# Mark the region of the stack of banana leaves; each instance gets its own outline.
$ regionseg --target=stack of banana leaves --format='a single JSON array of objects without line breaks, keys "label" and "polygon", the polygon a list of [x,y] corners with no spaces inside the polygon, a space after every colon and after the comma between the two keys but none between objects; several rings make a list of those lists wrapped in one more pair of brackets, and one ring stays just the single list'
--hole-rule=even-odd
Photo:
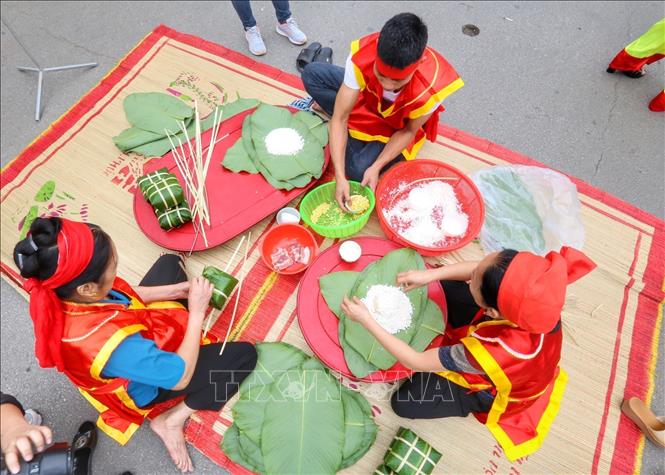
[{"label": "stack of banana leaves", "polygon": [[234,423],[225,433],[221,447],[230,459],[252,471],[263,474],[333,474],[356,463],[373,445],[378,429],[373,420],[369,403],[362,395],[343,386],[318,361],[292,346],[284,343],[262,343],[257,345],[258,357],[256,368],[240,386],[239,400],[233,408]]},{"label": "stack of banana leaves", "polygon": [[[396,277],[398,273],[413,269],[424,269],[425,265],[421,256],[415,250],[404,248],[387,253],[382,259],[369,264],[362,272],[347,271],[331,273],[320,277],[319,281],[321,293],[331,311],[339,318],[338,331],[339,340],[344,352],[345,360],[351,372],[358,378],[362,378],[378,370],[390,369],[397,361],[362,325],[347,318],[341,309],[341,304],[344,296],[364,298],[371,286],[378,285],[396,285]],[[412,320],[410,326],[393,335],[407,343],[417,351],[424,351],[436,336],[443,333],[444,327],[443,315],[437,304],[428,297],[427,286],[411,290],[407,294],[413,309]]]},{"label": "stack of banana leaves", "polygon": [[[325,161],[323,148],[328,142],[327,124],[311,112],[301,111],[293,114],[286,109],[262,103],[255,112],[245,118],[242,129],[242,136],[227,152],[222,164],[226,168],[234,172],[260,173],[274,188],[288,190],[305,187],[313,179],[319,179],[322,173]],[[303,147],[295,153],[278,155],[271,153],[266,143],[266,137],[275,129],[293,129],[303,140]]]},{"label": "stack of banana leaves", "polygon": [[[171,150],[171,144],[166,133],[177,136],[174,142],[177,146],[178,138],[183,144],[187,142],[187,136],[191,139],[195,134],[194,109],[181,100],[169,94],[161,93],[133,93],[126,97],[123,104],[127,120],[132,126],[113,138],[114,143],[122,152],[133,152],[148,157],[161,156]],[[255,107],[260,103],[257,99],[238,99],[218,107],[222,110],[222,120],[228,119],[240,113]],[[201,120],[201,132],[209,129],[213,126],[214,110],[207,117]],[[187,135],[181,129],[181,123],[187,129]]]}]

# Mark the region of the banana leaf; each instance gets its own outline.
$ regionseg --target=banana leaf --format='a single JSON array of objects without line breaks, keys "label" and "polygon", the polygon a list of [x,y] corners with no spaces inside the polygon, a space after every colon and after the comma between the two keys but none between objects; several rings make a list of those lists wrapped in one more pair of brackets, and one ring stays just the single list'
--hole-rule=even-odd
[{"label": "banana leaf", "polygon": [[238,140],[233,146],[228,149],[223,160],[223,166],[234,173],[245,172],[254,174],[259,173],[259,170],[251,159],[245,148],[242,140]]},{"label": "banana leaf", "polygon": [[413,337],[408,344],[417,351],[424,351],[437,335],[443,334],[444,330],[444,324],[442,312],[438,305],[431,300],[428,300],[423,310],[420,322]]},{"label": "banana leaf", "polygon": [[352,346],[347,341],[344,336],[346,332],[346,322],[349,321],[346,317],[342,317],[339,322],[338,329],[338,337],[342,348],[344,352],[345,361],[352,374],[359,378],[363,378],[379,369],[371,363]]},{"label": "banana leaf", "polygon": [[163,211],[155,211],[160,227],[165,230],[169,230],[180,226],[192,220],[191,212],[186,202],[183,202],[171,208],[169,208]]},{"label": "banana leaf", "polygon": [[[257,157],[267,170],[271,176],[278,180],[285,181],[303,174],[309,174],[318,178],[321,174],[324,162],[323,150],[319,140],[312,133],[304,122],[295,118],[293,114],[286,109],[265,104],[261,104],[251,116],[251,133],[252,141]],[[265,140],[268,134],[278,128],[291,128],[297,131],[304,141],[303,148],[292,156],[274,155],[269,152],[266,146]]]},{"label": "banana leaf", "polygon": [[129,95],[124,99],[123,104],[125,114],[129,123],[140,129],[164,136],[167,129],[170,133],[175,133],[179,130],[181,121],[192,117],[195,111],[181,100],[169,94],[151,92],[153,93],[134,93]]},{"label": "banana leaf", "polygon": [[261,436],[261,429],[263,425],[265,408],[270,399],[270,385],[275,382],[275,379],[281,377],[290,372],[300,372],[300,366],[308,357],[301,351],[287,344],[281,343],[257,344],[258,359],[255,369],[242,383],[239,390],[240,396],[239,400],[232,409],[233,419],[243,434],[259,445]]},{"label": "banana leaf", "polygon": [[[352,295],[352,291],[356,284],[356,281],[364,272],[342,271],[325,275],[319,278],[320,291],[329,308],[340,320],[338,326],[338,336],[340,344],[344,351],[345,360],[351,372],[357,377],[364,377],[376,371],[378,368],[370,363],[347,342],[345,338],[345,323],[347,319],[340,308],[344,295]],[[367,266],[366,269],[373,265],[373,263]]]},{"label": "banana leaf", "polygon": [[277,376],[298,368],[305,360],[309,358],[305,353],[289,344],[276,342],[272,343],[260,343],[256,345],[258,357],[256,367],[252,372],[242,383],[239,388],[241,400],[248,399],[255,400],[264,393],[260,390],[255,394],[254,390],[262,386],[274,383]]},{"label": "banana leaf", "polygon": [[[171,150],[171,145],[163,129],[158,132],[153,132],[141,129],[137,127],[132,127],[125,130],[113,139],[117,147],[124,152],[132,152],[143,155],[147,157],[158,156],[162,156]],[[231,102],[219,107],[222,113],[222,121],[229,119],[238,114],[255,107],[260,103],[255,99],[246,99],[240,98],[235,101]],[[201,128],[202,132],[211,128],[214,122],[214,111],[201,120]],[[184,120],[188,135],[191,140],[195,133],[195,125],[192,117]],[[185,135],[178,126],[175,132],[179,132],[175,135],[174,143],[178,143],[177,138],[184,144],[187,140]]]},{"label": "banana leaf", "polygon": [[272,386],[271,394],[277,402],[266,405],[261,441],[261,446],[266,472],[280,474],[335,474],[341,466],[344,443],[344,411],[338,384],[330,377],[316,360],[311,359],[301,364],[302,371],[297,377],[282,378]]},{"label": "banana leaf", "polygon": [[326,123],[319,117],[313,113],[305,111],[299,111],[294,116],[294,118],[302,122],[307,126],[309,130],[320,143],[322,148],[328,144],[328,128]]},{"label": "banana leaf", "polygon": [[[322,295],[328,306],[340,319],[338,327],[338,335],[348,367],[356,377],[364,377],[379,369],[388,369],[398,361],[361,325],[346,318],[340,308],[341,302],[344,295],[356,296],[360,298],[365,297],[370,287],[377,284],[394,285],[397,273],[412,269],[424,269],[424,263],[420,255],[410,249],[400,249],[389,253],[381,259],[370,264],[361,272],[337,272],[321,277],[319,282]],[[418,351],[423,351],[437,335],[443,331],[443,319],[441,311],[427,296],[427,288],[423,287],[406,293],[413,307],[412,323],[408,328],[395,334],[396,337],[408,343]]]},{"label": "banana leaf", "polygon": [[[412,269],[424,269],[424,262],[421,257],[415,250],[403,248],[391,252],[375,263],[371,271],[359,277],[353,294],[360,298],[365,297],[369,289],[375,285],[396,285],[396,277],[398,273]],[[345,337],[346,341],[360,353],[369,362],[381,369],[387,369],[391,367],[397,362],[396,358],[383,347],[361,324],[347,320]],[[401,340],[409,343],[419,327],[423,307],[427,300],[427,287],[423,287],[410,291],[406,294],[413,306],[412,322],[410,326],[393,335]]]},{"label": "banana leaf", "polygon": [[[289,190],[306,186],[314,178],[318,179],[323,171],[324,158],[322,148],[327,142],[327,127],[318,117],[305,113],[305,115],[291,114],[288,110],[271,105],[261,104],[254,113],[244,119],[242,130],[242,137],[227,152],[222,164],[226,168],[234,172],[260,173],[276,189]],[[295,156],[275,156],[268,153],[265,144],[265,136],[277,127],[290,127],[298,130],[305,141],[305,147]]]},{"label": "banana leaf", "polygon": [[324,275],[319,278],[319,283],[320,291],[329,309],[339,318],[344,318],[341,306],[344,296],[350,295],[355,285],[357,280],[361,273],[352,271],[342,271]]},{"label": "banana leaf", "polygon": [[223,310],[239,282],[235,277],[213,266],[206,266],[201,275],[214,285],[213,294],[209,303],[216,309]]},{"label": "banana leaf", "polygon": [[345,424],[345,433],[343,455],[343,459],[341,468],[346,468],[354,464],[364,456],[374,443],[378,431],[378,427],[373,420],[372,416],[371,407],[368,402],[360,393],[344,388],[342,394],[342,402],[344,410]]},{"label": "banana leaf", "polygon": [[264,471],[264,467],[261,466],[253,461],[243,450],[240,444],[238,427],[233,423],[226,431],[223,438],[221,447],[225,454],[233,461],[254,472],[261,473]]},{"label": "banana leaf", "polygon": [[238,429],[238,440],[243,458],[246,461],[254,467],[254,472],[265,473],[266,471],[260,446],[252,440],[240,429]]}]

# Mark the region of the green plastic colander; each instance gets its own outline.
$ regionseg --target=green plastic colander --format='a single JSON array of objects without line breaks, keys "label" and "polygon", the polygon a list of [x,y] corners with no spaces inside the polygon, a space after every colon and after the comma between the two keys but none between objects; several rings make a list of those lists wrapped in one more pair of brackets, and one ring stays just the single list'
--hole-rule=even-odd
[{"label": "green plastic colander", "polygon": [[354,220],[335,226],[329,226],[313,223],[311,219],[312,214],[315,208],[321,204],[326,202],[335,203],[335,195],[336,181],[331,181],[315,188],[306,195],[300,204],[300,214],[304,222],[319,235],[330,238],[344,238],[355,234],[361,230],[366,224],[375,206],[375,198],[374,194],[369,187],[363,186],[359,183],[354,181],[349,181],[350,187],[350,194],[357,194],[365,196],[369,200],[370,206],[363,214],[354,215]]}]

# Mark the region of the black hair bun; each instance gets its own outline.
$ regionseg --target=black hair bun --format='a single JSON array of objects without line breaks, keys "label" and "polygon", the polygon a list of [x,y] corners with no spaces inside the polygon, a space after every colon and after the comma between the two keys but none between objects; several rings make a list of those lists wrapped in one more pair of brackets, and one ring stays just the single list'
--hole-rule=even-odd
[{"label": "black hair bun", "polygon": [[14,262],[19,269],[22,277],[27,278],[33,277],[44,280],[53,275],[57,267],[58,257],[57,239],[61,226],[61,222],[59,218],[36,218],[30,226],[30,235],[15,245],[13,256]]}]

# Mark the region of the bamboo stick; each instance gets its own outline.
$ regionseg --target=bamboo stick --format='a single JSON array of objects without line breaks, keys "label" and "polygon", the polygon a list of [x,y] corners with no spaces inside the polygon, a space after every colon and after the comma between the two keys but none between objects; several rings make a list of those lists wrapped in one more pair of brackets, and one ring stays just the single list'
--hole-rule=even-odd
[{"label": "bamboo stick", "polygon": [[228,341],[229,336],[234,323],[238,308],[240,295],[243,283],[245,279],[246,275],[246,271],[245,267],[247,262],[249,247],[251,240],[251,232],[250,230],[246,244],[244,258],[243,263],[241,269],[241,277],[239,282],[237,291],[236,298],[232,315],[227,331],[226,335],[222,344],[219,355],[221,356],[223,352]]},{"label": "bamboo stick", "polygon": [[234,252],[231,257],[231,258],[227,263],[226,267],[224,268],[224,272],[228,272],[228,271],[230,267],[245,239],[245,236],[243,235]]}]

